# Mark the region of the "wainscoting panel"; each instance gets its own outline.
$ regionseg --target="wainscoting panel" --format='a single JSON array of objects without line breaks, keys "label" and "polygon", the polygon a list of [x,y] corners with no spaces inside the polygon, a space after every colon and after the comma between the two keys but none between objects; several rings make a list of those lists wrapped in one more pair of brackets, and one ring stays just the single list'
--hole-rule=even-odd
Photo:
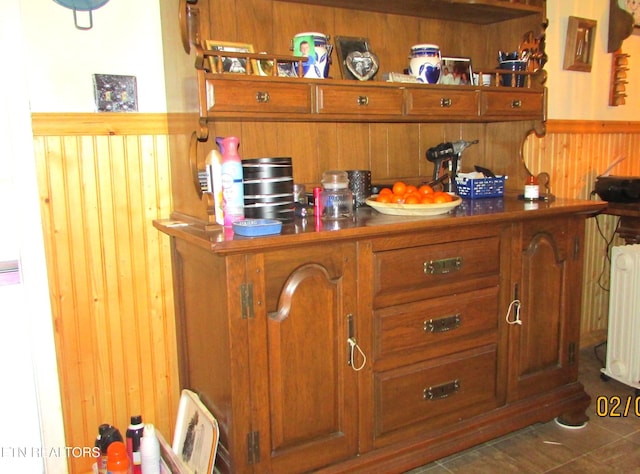
[{"label": "wainscoting panel", "polygon": [[[596,177],[604,172],[617,157],[626,158],[612,170],[612,174],[640,176],[640,123],[612,122],[551,121],[547,127],[547,135],[542,138],[531,136],[526,140],[523,154],[525,163],[531,172],[535,174],[545,171],[551,175],[551,192],[557,196],[587,199],[599,199],[592,194]],[[581,346],[587,346],[606,340],[609,294],[609,247],[625,243],[615,233],[619,217],[602,214],[587,221],[585,247],[584,279],[582,305]]]},{"label": "wainscoting panel", "polygon": [[[109,423],[118,427],[124,436],[131,415],[141,414],[145,422],[153,423],[170,440],[172,436],[179,398],[169,240],[152,226],[152,219],[168,216],[171,210],[168,133],[153,120],[147,122],[147,130],[127,127],[127,114],[122,114],[118,134],[103,133],[104,124],[93,118],[94,125],[77,134],[59,133],[60,129],[78,130],[78,117],[59,116],[50,122],[34,116],[35,146],[55,333],[67,446],[92,446],[100,423]],[[69,460],[71,472],[91,472],[90,458]]]},{"label": "wainscoting panel", "polygon": [[[168,440],[172,436],[179,397],[169,239],[151,226],[152,219],[168,217],[172,209],[170,174],[170,142],[166,116],[159,114],[33,114],[33,128],[60,380],[67,446],[92,446],[100,423],[114,423],[124,434],[131,415],[142,414],[145,421],[155,423]],[[544,138],[530,137],[523,147],[524,161],[533,173],[545,171],[551,175],[551,191],[558,196],[589,199],[595,178],[618,156],[628,157],[613,173],[640,176],[640,123],[551,121]],[[583,297],[582,346],[606,339],[608,304],[608,277],[607,242],[622,243],[614,235],[617,217],[602,215],[587,221]],[[71,473],[90,473],[90,459],[69,460]]]}]

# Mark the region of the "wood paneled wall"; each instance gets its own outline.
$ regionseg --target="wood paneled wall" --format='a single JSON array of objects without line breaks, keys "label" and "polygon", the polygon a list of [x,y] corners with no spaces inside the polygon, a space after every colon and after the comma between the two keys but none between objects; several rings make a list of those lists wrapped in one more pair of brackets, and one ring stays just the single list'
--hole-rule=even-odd
[{"label": "wood paneled wall", "polygon": [[[152,220],[169,216],[172,208],[170,187],[169,134],[165,116],[152,114],[33,114],[33,127],[57,351],[67,446],[92,446],[99,423],[110,422],[125,431],[130,415],[142,414],[146,422],[153,422],[168,438],[172,436],[179,397],[169,239],[151,227]],[[640,176],[640,123],[584,122],[549,122],[545,138],[529,137],[524,146],[524,159],[532,172],[550,172],[553,192],[558,196],[588,198],[595,179],[617,155],[628,156],[614,173]],[[604,340],[607,321],[608,293],[598,285],[608,286],[605,238],[611,240],[617,218],[601,215],[597,219],[605,239],[598,234],[595,218],[588,221],[583,304],[583,345]],[[90,472],[90,459],[71,460],[70,472]],[[339,163],[347,168],[351,162]]]},{"label": "wood paneled wall", "polygon": [[[124,436],[131,415],[142,414],[144,422],[154,423],[167,439],[171,439],[179,400],[169,239],[152,226],[152,219],[169,216],[171,209],[168,136],[165,116],[131,115],[50,115],[38,114],[33,117],[34,136],[51,297],[67,446],[93,446],[99,424],[110,423],[118,427]],[[92,459],[69,459],[70,472],[90,472]]]}]

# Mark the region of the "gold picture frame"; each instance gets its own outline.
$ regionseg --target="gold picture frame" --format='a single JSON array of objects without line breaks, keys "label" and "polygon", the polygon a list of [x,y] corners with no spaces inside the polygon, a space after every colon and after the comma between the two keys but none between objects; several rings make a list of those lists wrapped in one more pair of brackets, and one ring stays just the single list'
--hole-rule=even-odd
[{"label": "gold picture frame", "polygon": [[[224,56],[208,56],[210,67],[212,72],[239,74],[258,74],[259,71],[256,59],[248,59],[245,57],[240,57],[229,54]],[[210,51],[234,53],[254,53],[254,48],[252,44],[239,42],[233,42],[214,40],[206,40],[205,43],[206,50]]]},{"label": "gold picture frame", "polygon": [[597,21],[588,19],[570,16],[568,20],[563,69],[584,72],[591,72],[596,31]]}]

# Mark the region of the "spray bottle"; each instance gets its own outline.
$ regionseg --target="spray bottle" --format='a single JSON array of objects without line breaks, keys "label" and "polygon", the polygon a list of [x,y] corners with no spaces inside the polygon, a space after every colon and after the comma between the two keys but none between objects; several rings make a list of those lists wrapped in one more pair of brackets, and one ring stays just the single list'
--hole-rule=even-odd
[{"label": "spray bottle", "polygon": [[141,460],[141,466],[142,474],[160,474],[160,457],[161,459],[159,441],[155,431],[155,428],[153,424],[145,424],[143,437],[142,437],[140,446]]},{"label": "spray bottle", "polygon": [[144,427],[142,420],[142,416],[139,415],[131,417],[131,423],[126,432],[126,443],[127,453],[131,462],[131,474],[141,474],[140,442],[143,435]]},{"label": "spray bottle", "polygon": [[221,167],[222,175],[223,202],[224,214],[224,226],[229,227],[235,222],[244,219],[244,192],[242,162],[238,152],[239,144],[239,138],[233,136],[222,139],[222,163]]}]

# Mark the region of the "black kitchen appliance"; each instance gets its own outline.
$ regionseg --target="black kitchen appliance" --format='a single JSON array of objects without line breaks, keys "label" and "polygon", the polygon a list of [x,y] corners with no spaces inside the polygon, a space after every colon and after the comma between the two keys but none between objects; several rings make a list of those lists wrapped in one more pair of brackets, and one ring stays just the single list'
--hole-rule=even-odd
[{"label": "black kitchen appliance", "polygon": [[610,202],[621,203],[633,203],[640,202],[640,176],[623,176],[603,175],[596,178],[594,190],[602,200]]}]

